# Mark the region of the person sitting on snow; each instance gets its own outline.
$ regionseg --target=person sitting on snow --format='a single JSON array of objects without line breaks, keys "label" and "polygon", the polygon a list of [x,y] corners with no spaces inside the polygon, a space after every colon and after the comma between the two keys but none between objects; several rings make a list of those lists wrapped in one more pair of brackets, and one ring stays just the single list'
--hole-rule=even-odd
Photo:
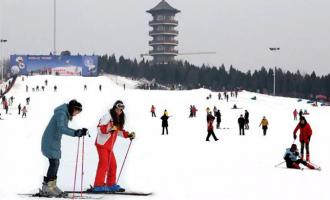
[{"label": "person sitting on snow", "polygon": [[291,147],[292,148],[287,148],[283,158],[285,158],[284,159],[286,163],[287,168],[300,169],[301,169],[299,165],[299,164],[303,164],[304,165],[310,169],[315,169],[315,167],[309,163],[305,161],[299,157],[299,153],[296,144],[292,144]]}]

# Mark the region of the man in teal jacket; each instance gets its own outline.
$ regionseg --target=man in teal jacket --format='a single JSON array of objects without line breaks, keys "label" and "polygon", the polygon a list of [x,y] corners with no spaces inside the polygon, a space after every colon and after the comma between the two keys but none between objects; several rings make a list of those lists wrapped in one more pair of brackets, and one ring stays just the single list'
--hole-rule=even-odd
[{"label": "man in teal jacket", "polygon": [[68,104],[64,104],[56,108],[52,117],[46,128],[42,137],[41,149],[44,156],[48,158],[50,164],[48,169],[47,174],[44,178],[42,189],[40,193],[41,196],[53,197],[57,197],[66,196],[56,185],[57,176],[57,172],[59,167],[61,155],[61,144],[62,134],[68,135],[74,137],[81,137],[86,135],[88,130],[86,128],[75,130],[68,127],[68,123],[71,119],[82,111],[82,105],[75,100],[71,100]]}]

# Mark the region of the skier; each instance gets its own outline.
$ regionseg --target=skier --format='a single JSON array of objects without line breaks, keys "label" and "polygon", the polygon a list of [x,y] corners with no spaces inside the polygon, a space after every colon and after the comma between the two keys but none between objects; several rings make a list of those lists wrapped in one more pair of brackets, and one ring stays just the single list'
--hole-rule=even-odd
[{"label": "skier", "polygon": [[207,116],[210,111],[211,111],[209,107],[207,107],[206,110]]},{"label": "skier", "polygon": [[193,117],[196,117],[196,112],[198,111],[196,107],[195,106],[194,104],[192,107],[192,111]]},{"label": "skier", "polygon": [[84,91],[88,90],[87,89],[87,85],[85,83],[84,85]]},{"label": "skier", "polygon": [[221,93],[219,91],[218,96],[218,100],[221,100]]},{"label": "skier", "polygon": [[208,135],[207,133],[206,141],[211,141],[208,139],[212,136],[213,137],[215,141],[219,140],[216,136],[213,129],[213,122],[215,118],[211,113],[210,111],[209,114],[207,116],[207,129]]},{"label": "skier", "polygon": [[168,119],[169,117],[166,109],[165,108],[163,116],[161,117],[162,123],[162,135],[164,135],[164,129],[166,129],[166,133],[168,136]]},{"label": "skier", "polygon": [[266,134],[268,127],[268,121],[264,115],[263,118],[260,123],[259,127],[262,126],[263,131],[263,135],[266,136]]},{"label": "skier", "polygon": [[245,122],[245,129],[249,129],[249,113],[246,109],[245,112],[244,116]]},{"label": "skier", "polygon": [[152,105],[151,110],[152,117],[156,117],[155,111],[155,107],[156,106]]},{"label": "skier", "polygon": [[214,106],[213,110],[213,114],[215,117],[217,110],[218,110],[216,106]]},{"label": "skier", "polygon": [[27,97],[26,100],[26,105],[29,105],[30,99],[30,97]]},{"label": "skier", "polygon": [[81,137],[86,135],[88,130],[85,128],[75,130],[68,127],[68,122],[72,120],[72,118],[79,114],[82,110],[82,106],[79,102],[75,100],[71,100],[68,104],[61,105],[54,110],[54,113],[45,130],[42,137],[41,149],[43,154],[49,161],[49,166],[47,174],[44,178],[42,189],[40,192],[40,196],[55,197],[60,197],[68,195],[58,188],[56,184],[57,178],[57,174],[60,162],[61,154],[61,145],[62,133],[74,137]]},{"label": "skier", "polygon": [[191,104],[190,107],[190,111],[189,118],[192,118],[193,116],[193,108]]},{"label": "skier", "polygon": [[8,105],[8,101],[6,99],[4,102],[3,100],[3,105],[6,112],[7,115],[8,113],[8,109],[9,109]]},{"label": "skier", "polygon": [[217,123],[216,127],[217,127],[218,130],[220,128],[221,116],[221,114],[219,108],[215,114]]},{"label": "skier", "polygon": [[100,83],[99,87],[99,91],[103,90],[102,89],[102,85]]},{"label": "skier", "polygon": [[28,92],[28,85],[26,85],[26,92]]},{"label": "skier", "polygon": [[24,106],[22,110],[22,118],[25,117],[26,118],[27,114],[26,116],[27,110],[26,106]]},{"label": "skier", "polygon": [[48,82],[47,78],[45,81],[45,85],[47,86]]},{"label": "skier", "polygon": [[299,128],[300,132],[299,138],[301,145],[301,158],[304,159],[304,149],[306,146],[306,160],[309,161],[310,161],[309,143],[312,135],[312,130],[309,124],[306,120],[305,117],[300,117],[300,121],[294,130],[293,134],[294,140],[298,137],[297,136],[296,134]]},{"label": "skier", "polygon": [[297,120],[297,117],[298,113],[296,109],[293,111],[294,120]]},{"label": "skier", "polygon": [[[94,186],[92,189],[93,192],[123,192],[126,190],[120,186],[116,184],[116,170],[117,168],[115,156],[113,149],[118,135],[122,137],[131,139],[132,141],[135,137],[135,133],[133,132],[130,133],[124,130],[125,119],[125,115],[124,110],[125,106],[121,100],[117,100],[114,104],[112,108],[100,119],[97,128],[98,131],[97,136],[95,143],[99,157],[99,160],[95,179]],[[106,177],[106,184],[104,182]]]},{"label": "skier", "polygon": [[239,131],[239,135],[245,135],[244,132],[245,119],[244,118],[242,114],[241,114],[239,118],[238,117]]},{"label": "skier", "polygon": [[54,86],[54,92],[58,91],[57,90],[57,86],[55,84]]},{"label": "skier", "polygon": [[300,119],[302,116],[303,118],[303,113],[302,109],[300,109],[299,114]]},{"label": "skier", "polygon": [[299,165],[299,164],[303,164],[304,165],[310,169],[315,169],[315,167],[309,163],[300,158],[298,160],[299,155],[297,147],[297,145],[292,143],[291,148],[287,148],[285,153],[284,155],[284,159],[286,163],[287,168],[300,169],[301,169]]},{"label": "skier", "polygon": [[19,104],[18,107],[18,115],[20,115],[21,111],[21,104]]}]

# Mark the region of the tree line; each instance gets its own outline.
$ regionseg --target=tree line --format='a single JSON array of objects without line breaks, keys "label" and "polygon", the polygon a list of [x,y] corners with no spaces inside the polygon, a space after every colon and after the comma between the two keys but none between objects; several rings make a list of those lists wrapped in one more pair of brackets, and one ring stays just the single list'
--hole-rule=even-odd
[{"label": "tree line", "polygon": [[[274,70],[263,67],[258,70],[243,72],[230,65],[228,71],[223,64],[218,67],[212,67],[204,65],[200,66],[193,65],[186,61],[179,61],[168,64],[153,64],[147,60],[143,59],[139,62],[136,60],[127,59],[122,56],[118,59],[113,55],[104,55],[99,57],[98,64],[98,68],[100,72],[108,73],[135,78],[144,78],[148,80],[155,79],[157,83],[169,86],[174,85],[180,85],[184,88],[189,89],[194,89],[202,87],[217,91],[240,89],[267,94],[273,93],[273,80]],[[330,74],[323,76],[317,76],[314,71],[310,74],[301,74],[299,70],[295,73],[276,68],[276,95],[300,98],[312,98],[319,94],[330,96]]]}]

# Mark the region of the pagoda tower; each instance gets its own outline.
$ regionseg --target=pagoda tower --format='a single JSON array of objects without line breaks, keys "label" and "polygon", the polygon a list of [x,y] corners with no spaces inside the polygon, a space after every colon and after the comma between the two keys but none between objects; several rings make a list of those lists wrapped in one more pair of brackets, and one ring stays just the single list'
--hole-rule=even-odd
[{"label": "pagoda tower", "polygon": [[178,22],[175,18],[175,15],[181,11],[178,10],[169,5],[165,0],[162,0],[158,5],[151,9],[146,12],[151,14],[153,18],[148,24],[153,28],[149,33],[152,39],[149,43],[149,45],[154,48],[150,51],[149,50],[149,55],[153,57],[153,63],[158,64],[166,64],[174,61],[174,57],[178,55],[178,50],[174,49],[178,44],[178,40],[175,39],[176,36],[178,36],[178,31],[174,28],[178,26]]}]

